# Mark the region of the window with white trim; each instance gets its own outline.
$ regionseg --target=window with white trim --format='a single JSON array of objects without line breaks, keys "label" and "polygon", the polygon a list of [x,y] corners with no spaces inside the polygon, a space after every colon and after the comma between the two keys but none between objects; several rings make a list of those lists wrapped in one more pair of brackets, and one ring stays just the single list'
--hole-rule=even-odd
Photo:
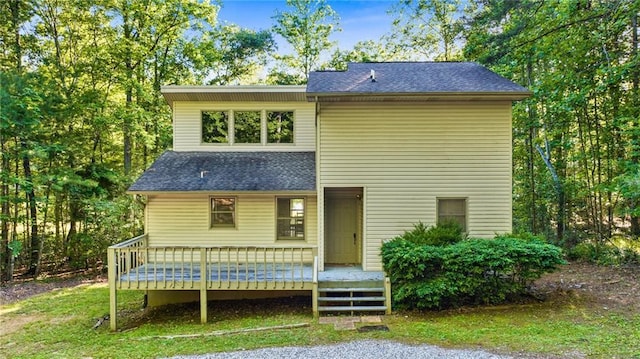
[{"label": "window with white trim", "polygon": [[224,227],[236,227],[236,197],[210,197],[210,203],[211,215],[210,224],[211,228]]},{"label": "window with white trim", "polygon": [[293,119],[294,115],[293,111],[266,111],[267,129],[267,143],[293,143],[294,125]]},{"label": "window with white trim", "polygon": [[281,144],[294,144],[294,133],[295,111],[269,110],[206,110],[201,112],[201,142],[208,144],[225,144],[229,145],[240,144],[260,144],[264,145]]},{"label": "window with white trim", "polygon": [[229,143],[230,116],[228,111],[202,111],[202,143]]},{"label": "window with white trim", "polygon": [[467,200],[464,198],[439,198],[437,201],[437,223],[450,222],[455,222],[462,226],[463,231],[467,232]]},{"label": "window with white trim", "polygon": [[234,111],[234,143],[261,143],[261,111]]},{"label": "window with white trim", "polygon": [[304,198],[277,198],[276,201],[277,225],[277,240],[305,240],[305,202]]}]

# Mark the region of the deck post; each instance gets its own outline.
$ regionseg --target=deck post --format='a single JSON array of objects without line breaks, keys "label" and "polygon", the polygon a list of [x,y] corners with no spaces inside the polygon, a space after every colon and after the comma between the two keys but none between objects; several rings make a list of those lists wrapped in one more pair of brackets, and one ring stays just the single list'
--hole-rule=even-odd
[{"label": "deck post", "polygon": [[116,256],[116,248],[108,248],[108,280],[109,284],[110,306],[110,328],[113,332],[117,330],[117,291],[116,287],[117,279],[117,272],[116,267],[117,263]]},{"label": "deck post", "polygon": [[318,257],[315,255],[313,265],[312,271],[313,269],[312,280],[312,310],[314,318],[319,318],[318,303]]},{"label": "deck post", "polygon": [[392,311],[391,288],[390,278],[389,277],[385,277],[384,285],[385,289],[385,303],[386,309],[385,314],[389,315]]},{"label": "deck post", "polygon": [[207,269],[206,252],[206,248],[201,248],[200,251],[200,303],[201,319],[201,323],[203,324],[207,323],[207,300],[208,302],[207,293]]}]

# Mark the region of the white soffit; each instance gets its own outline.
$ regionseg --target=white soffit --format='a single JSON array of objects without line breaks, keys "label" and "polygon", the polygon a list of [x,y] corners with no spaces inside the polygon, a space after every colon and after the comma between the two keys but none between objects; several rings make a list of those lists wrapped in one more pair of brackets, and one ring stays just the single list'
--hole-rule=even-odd
[{"label": "white soffit", "polygon": [[285,102],[307,102],[306,86],[270,86],[265,85],[261,86],[162,86],[161,93],[172,108],[175,101],[209,101],[213,102],[234,101]]}]

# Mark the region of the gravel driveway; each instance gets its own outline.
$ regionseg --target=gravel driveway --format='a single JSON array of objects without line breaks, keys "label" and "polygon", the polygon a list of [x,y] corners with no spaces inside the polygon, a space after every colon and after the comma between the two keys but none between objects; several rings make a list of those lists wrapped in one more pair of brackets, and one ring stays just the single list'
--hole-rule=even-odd
[{"label": "gravel driveway", "polygon": [[171,359],[257,359],[286,358],[325,359],[335,358],[344,359],[404,359],[425,358],[434,359],[438,358],[471,359],[505,359],[513,357],[494,354],[478,350],[465,350],[445,349],[429,345],[408,345],[390,341],[368,340],[363,340],[346,343],[308,347],[282,347],[201,355],[191,356],[176,356]]}]

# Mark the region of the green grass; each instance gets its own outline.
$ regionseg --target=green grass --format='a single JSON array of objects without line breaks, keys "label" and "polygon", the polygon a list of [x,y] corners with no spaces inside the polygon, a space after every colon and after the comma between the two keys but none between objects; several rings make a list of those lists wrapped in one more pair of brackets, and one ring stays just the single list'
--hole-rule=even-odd
[{"label": "green grass", "polygon": [[[640,314],[610,312],[571,295],[542,303],[493,307],[481,307],[439,312],[406,312],[384,317],[384,323],[390,328],[390,332],[375,332],[337,331],[330,325],[318,324],[311,315],[310,300],[304,299],[276,305],[273,301],[209,304],[209,324],[199,324],[199,305],[182,305],[142,311],[142,292],[125,291],[119,292],[121,332],[110,333],[107,323],[95,330],[91,329],[98,319],[109,312],[108,290],[104,284],[59,290],[0,307],[0,357],[15,358],[78,358],[82,357],[103,358],[143,358],[295,345],[314,345],[361,339],[385,339],[418,344],[424,343],[457,348],[478,348],[501,353],[540,353],[546,355],[564,356],[582,354],[595,358],[640,358]],[[167,339],[144,339],[149,336],[206,333],[216,331],[292,324],[311,323],[308,327],[281,330],[191,338]]]}]

